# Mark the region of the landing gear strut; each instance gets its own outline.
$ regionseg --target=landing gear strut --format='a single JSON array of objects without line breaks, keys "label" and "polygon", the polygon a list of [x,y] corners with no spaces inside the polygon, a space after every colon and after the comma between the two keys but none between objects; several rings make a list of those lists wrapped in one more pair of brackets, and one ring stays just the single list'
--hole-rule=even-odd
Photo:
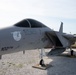
[{"label": "landing gear strut", "polygon": [[43,58],[44,54],[43,53],[44,49],[41,49],[40,55],[40,59],[41,59],[39,63],[40,66],[41,64],[41,67],[45,67],[44,61]]}]

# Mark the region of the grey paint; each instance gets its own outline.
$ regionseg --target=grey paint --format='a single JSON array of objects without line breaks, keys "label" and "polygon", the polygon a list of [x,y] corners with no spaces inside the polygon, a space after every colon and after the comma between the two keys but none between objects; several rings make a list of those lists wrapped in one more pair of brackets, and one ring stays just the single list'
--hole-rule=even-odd
[{"label": "grey paint", "polygon": [[[69,35],[72,36],[70,38],[68,36],[68,34],[63,34],[65,33],[54,31],[47,27],[37,28],[19,27],[13,26],[11,27],[0,30],[0,55],[11,53],[21,51],[27,50],[38,49],[45,48],[46,47],[47,49],[48,45],[50,47],[54,46],[52,43],[51,41],[53,41],[56,42],[56,39],[55,41],[53,37],[52,40],[50,41],[46,34],[45,35],[46,32],[51,34],[49,35],[52,36],[58,37],[58,38],[62,44],[64,46],[61,46],[66,48],[71,46],[69,45],[74,43],[71,42],[75,42],[75,41],[74,37],[75,38],[73,35]],[[61,31],[61,28],[64,26],[62,25],[61,25],[60,30]],[[67,38],[68,38],[69,38],[68,40]],[[68,41],[68,45],[67,43]]]}]

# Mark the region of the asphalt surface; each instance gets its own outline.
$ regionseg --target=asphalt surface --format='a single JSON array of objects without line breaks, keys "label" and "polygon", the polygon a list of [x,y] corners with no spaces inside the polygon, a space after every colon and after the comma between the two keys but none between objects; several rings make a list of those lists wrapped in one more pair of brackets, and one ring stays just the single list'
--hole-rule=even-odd
[{"label": "asphalt surface", "polygon": [[[71,54],[69,52],[69,50],[66,50],[62,55],[58,56],[44,56],[44,59],[45,63],[48,63],[52,65],[53,66],[45,70],[43,70],[32,68],[32,66],[38,64],[40,59],[39,58],[39,50],[28,50],[24,53],[26,54],[22,54],[22,52],[15,53],[4,55],[3,55],[1,60],[0,61],[0,75],[76,75],[76,57],[72,58],[74,57],[68,57],[67,55]],[[50,51],[49,50],[45,50],[46,53]],[[74,55],[76,55],[76,52],[75,52]],[[74,49],[75,51],[76,51],[76,50],[76,49]]]}]

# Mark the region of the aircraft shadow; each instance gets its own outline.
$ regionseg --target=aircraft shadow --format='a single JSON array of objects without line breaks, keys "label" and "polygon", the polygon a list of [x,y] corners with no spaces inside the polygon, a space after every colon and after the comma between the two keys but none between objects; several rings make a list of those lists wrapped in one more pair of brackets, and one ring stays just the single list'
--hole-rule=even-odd
[{"label": "aircraft shadow", "polygon": [[[76,67],[76,58],[74,57],[75,58],[71,57],[67,57],[68,54],[69,56],[70,52],[68,51],[64,52],[63,54],[56,56],[47,56],[48,58],[54,60],[49,63],[50,64],[53,66],[49,68],[47,70],[47,75],[76,75],[76,69],[75,71]],[[76,56],[76,51],[74,53]]]}]

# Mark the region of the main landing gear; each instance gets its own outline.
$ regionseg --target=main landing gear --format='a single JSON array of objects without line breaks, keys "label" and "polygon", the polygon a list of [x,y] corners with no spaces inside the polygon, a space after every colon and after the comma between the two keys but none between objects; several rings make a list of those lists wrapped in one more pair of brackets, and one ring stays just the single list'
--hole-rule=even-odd
[{"label": "main landing gear", "polygon": [[74,56],[74,49],[73,51],[71,46],[70,49],[70,55],[73,56]]},{"label": "main landing gear", "polygon": [[76,58],[76,55],[74,53],[74,49],[73,51],[71,46],[70,48],[70,55],[67,56],[69,57]]},{"label": "main landing gear", "polygon": [[70,52],[71,56],[74,56],[74,51],[72,49]]}]

